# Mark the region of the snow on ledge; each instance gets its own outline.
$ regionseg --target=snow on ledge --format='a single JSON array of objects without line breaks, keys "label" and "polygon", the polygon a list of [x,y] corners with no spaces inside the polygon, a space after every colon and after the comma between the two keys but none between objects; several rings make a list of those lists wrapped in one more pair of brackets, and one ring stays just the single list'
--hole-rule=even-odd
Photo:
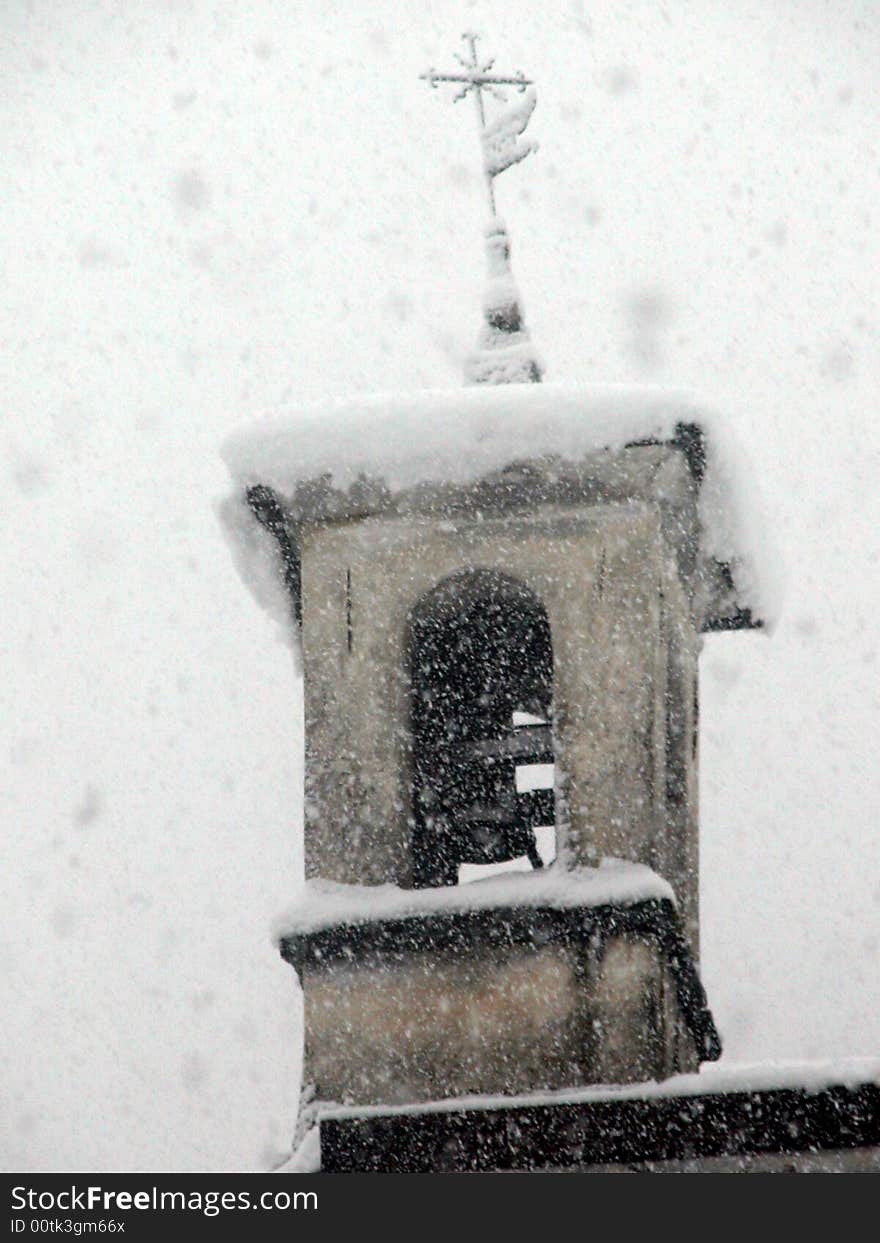
[{"label": "snow on ledge", "polygon": [[854,1088],[866,1083],[880,1083],[880,1059],[842,1059],[828,1062],[792,1062],[745,1064],[708,1064],[700,1072],[673,1076],[665,1080],[622,1085],[595,1085],[518,1095],[473,1095],[440,1100],[393,1105],[352,1106],[326,1105],[319,1112],[319,1119],[455,1112],[474,1109],[491,1110],[546,1105],[674,1097],[787,1089],[803,1089],[814,1094],[834,1086]]},{"label": "snow on ledge", "polygon": [[246,488],[259,483],[287,496],[301,483],[327,475],[335,488],[346,489],[361,476],[383,480],[392,494],[428,482],[470,483],[511,463],[553,455],[575,463],[591,452],[620,448],[635,440],[673,438],[678,423],[697,423],[706,434],[707,464],[700,495],[704,555],[733,565],[739,600],[772,629],[781,607],[782,582],[751,468],[730,435],[725,420],[687,391],[635,385],[578,386],[545,384],[488,386],[372,396],[308,406],[292,415],[267,419],[231,436],[220,450],[236,485],[236,496],[220,503],[220,516],[241,573],[260,602],[286,624],[290,621],[281,586],[267,580],[270,536],[254,532],[255,521],[243,502]]},{"label": "snow on ledge", "polygon": [[704,1065],[700,1072],[673,1076],[665,1080],[622,1085],[596,1085],[517,1095],[472,1095],[440,1100],[393,1105],[347,1106],[325,1103],[317,1110],[315,1122],[289,1160],[276,1173],[315,1173],[320,1171],[320,1122],[325,1119],[343,1120],[369,1117],[483,1110],[519,1109],[533,1106],[700,1096],[715,1094],[798,1089],[816,1093],[835,1086],[853,1089],[867,1083],[880,1083],[880,1059],[841,1059],[821,1062],[711,1063]]},{"label": "snow on ledge", "polygon": [[317,931],[331,926],[359,924],[432,915],[445,912],[462,912],[511,907],[545,907],[565,909],[615,904],[628,905],[651,899],[676,901],[668,883],[644,865],[613,859],[604,859],[598,868],[563,869],[560,865],[528,873],[508,873],[458,886],[407,890],[393,885],[353,885],[316,879],[305,882],[303,897],[294,907],[274,921],[274,939]]}]

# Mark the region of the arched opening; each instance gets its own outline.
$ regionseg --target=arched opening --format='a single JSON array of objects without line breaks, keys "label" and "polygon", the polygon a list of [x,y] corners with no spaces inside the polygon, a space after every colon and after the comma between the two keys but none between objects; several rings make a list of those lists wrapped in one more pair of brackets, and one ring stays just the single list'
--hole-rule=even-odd
[{"label": "arched opening", "polygon": [[542,601],[526,585],[496,571],[474,570],[456,573],[423,596],[412,611],[410,633],[414,885],[419,886],[452,885],[504,868],[540,867],[555,857],[554,754],[552,730],[553,653],[549,622]]}]

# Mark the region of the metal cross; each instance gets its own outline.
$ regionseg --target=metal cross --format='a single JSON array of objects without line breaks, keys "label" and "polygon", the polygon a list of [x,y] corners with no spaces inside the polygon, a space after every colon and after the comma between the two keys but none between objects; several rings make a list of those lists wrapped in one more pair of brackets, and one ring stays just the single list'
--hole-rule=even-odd
[{"label": "metal cross", "polygon": [[[467,60],[457,53],[455,57],[464,71],[455,73],[439,73],[431,69],[419,76],[434,88],[440,83],[462,83],[461,88],[454,98],[455,103],[472,92],[474,96],[481,136],[486,126],[482,92],[486,89],[497,98],[504,100],[506,95],[499,88],[503,86],[514,86],[521,92],[533,82],[518,72],[509,78],[489,73],[495,62],[493,57],[480,64],[476,47],[478,36],[473,33],[466,33],[461,36],[469,46],[471,59]],[[492,176],[487,173],[486,180],[492,216],[495,216],[495,202]]]}]

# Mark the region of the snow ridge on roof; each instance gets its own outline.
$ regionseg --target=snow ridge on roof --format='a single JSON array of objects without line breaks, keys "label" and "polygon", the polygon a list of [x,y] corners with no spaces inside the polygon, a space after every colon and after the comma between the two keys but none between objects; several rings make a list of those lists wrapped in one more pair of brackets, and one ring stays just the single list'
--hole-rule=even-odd
[{"label": "snow ridge on roof", "polygon": [[515,462],[555,456],[574,462],[601,449],[619,449],[635,440],[671,440],[679,424],[699,424],[706,437],[706,468],[700,491],[703,554],[733,566],[738,596],[771,629],[780,611],[782,577],[772,553],[751,469],[729,432],[725,420],[687,391],[651,386],[619,385],[578,386],[545,384],[488,386],[364,397],[309,406],[291,416],[266,419],[226,440],[221,452],[236,484],[238,505],[224,505],[221,515],[242,573],[261,601],[275,611],[279,593],[253,561],[270,563],[277,578],[277,556],[269,554],[268,535],[256,536],[242,500],[247,487],[260,483],[283,495],[293,494],[298,484],[326,476],[335,488],[346,489],[360,478],[381,479],[392,494],[426,482],[469,483]]}]

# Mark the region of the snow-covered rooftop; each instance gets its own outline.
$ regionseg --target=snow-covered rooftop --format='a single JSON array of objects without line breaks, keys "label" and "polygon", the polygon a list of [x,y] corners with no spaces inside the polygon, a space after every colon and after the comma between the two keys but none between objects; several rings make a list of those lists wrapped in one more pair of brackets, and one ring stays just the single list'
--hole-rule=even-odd
[{"label": "snow-covered rooftop", "polygon": [[755,1092],[792,1089],[816,1093],[833,1086],[854,1088],[867,1083],[880,1083],[880,1060],[873,1058],[852,1058],[833,1061],[793,1062],[784,1061],[755,1064],[731,1064],[705,1063],[698,1073],[679,1074],[660,1081],[653,1080],[632,1084],[601,1084],[516,1095],[473,1095],[400,1105],[355,1106],[327,1105],[320,1109],[320,1118],[345,1118],[451,1112],[473,1109],[513,1109],[555,1104],[697,1096],[713,1093]]},{"label": "snow-covered rooftop", "polygon": [[277,1172],[312,1173],[321,1170],[320,1121],[462,1112],[472,1110],[513,1110],[553,1105],[700,1097],[712,1094],[756,1092],[790,1089],[818,1093],[830,1087],[857,1088],[864,1084],[880,1082],[880,1062],[876,1059],[840,1059],[832,1062],[769,1062],[757,1064],[704,1064],[699,1073],[674,1075],[664,1080],[621,1085],[595,1085],[518,1095],[473,1095],[410,1104],[353,1106],[319,1103],[314,1111],[314,1123],[304,1136],[290,1159]]},{"label": "snow-covered rooftop", "polygon": [[670,438],[678,422],[699,422],[715,441],[720,437],[719,419],[688,393],[656,387],[623,385],[579,386],[546,384],[536,385],[479,386],[398,394],[380,394],[311,405],[291,415],[264,419],[228,438],[221,451],[235,481],[243,485],[262,483],[282,493],[291,493],[298,483],[330,474],[336,487],[345,488],[362,475],[382,478],[393,493],[426,481],[466,483],[512,462],[554,454],[574,462],[597,449],[617,447],[645,437]]},{"label": "snow-covered rooftop", "polygon": [[236,485],[236,498],[221,507],[221,516],[241,572],[261,602],[274,610],[280,596],[266,580],[265,567],[278,564],[253,529],[256,524],[242,503],[247,487],[260,484],[289,497],[300,484],[324,477],[330,486],[344,491],[361,478],[382,482],[392,495],[424,483],[468,484],[516,462],[554,457],[575,463],[604,449],[617,449],[635,441],[673,439],[679,424],[698,424],[705,436],[706,466],[700,489],[701,553],[733,567],[738,600],[771,628],[779,613],[782,580],[768,537],[751,468],[731,436],[723,418],[688,392],[651,386],[496,385],[373,396],[309,406],[291,415],[266,419],[228,438],[221,451]]}]

